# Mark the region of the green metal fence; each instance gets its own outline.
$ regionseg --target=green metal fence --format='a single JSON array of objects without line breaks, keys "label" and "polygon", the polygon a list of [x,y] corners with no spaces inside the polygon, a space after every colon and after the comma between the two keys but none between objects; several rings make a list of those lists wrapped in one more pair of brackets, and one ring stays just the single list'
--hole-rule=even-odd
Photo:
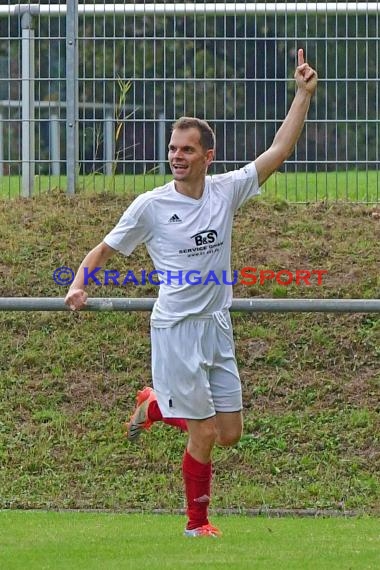
[{"label": "green metal fence", "polygon": [[341,199],[376,204],[380,200],[379,151],[379,51],[380,6],[378,2],[239,3],[235,2],[139,3],[127,2],[119,3],[70,0],[65,4],[49,1],[17,3],[9,0],[0,6],[0,196],[30,195],[59,187],[72,194],[79,189],[93,191],[138,192],[159,185],[169,176],[166,165],[166,148],[171,123],[182,114],[195,115],[207,119],[216,131],[217,155],[211,173],[234,168],[252,160],[269,146],[294,94],[293,76],[298,46],[303,48],[310,63],[317,68],[320,77],[317,95],[313,101],[305,128],[296,150],[278,175],[271,178],[266,186],[267,194],[298,202]]}]

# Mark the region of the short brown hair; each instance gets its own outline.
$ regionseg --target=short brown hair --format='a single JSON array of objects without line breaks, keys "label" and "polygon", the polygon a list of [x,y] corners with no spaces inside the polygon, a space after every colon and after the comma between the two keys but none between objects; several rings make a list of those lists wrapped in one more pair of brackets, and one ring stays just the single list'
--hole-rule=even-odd
[{"label": "short brown hair", "polygon": [[215,149],[215,135],[213,131],[207,122],[201,119],[194,117],[187,117],[185,116],[180,118],[172,124],[172,132],[175,129],[179,129],[183,130],[191,128],[195,128],[199,131],[200,135],[200,143],[204,150]]}]

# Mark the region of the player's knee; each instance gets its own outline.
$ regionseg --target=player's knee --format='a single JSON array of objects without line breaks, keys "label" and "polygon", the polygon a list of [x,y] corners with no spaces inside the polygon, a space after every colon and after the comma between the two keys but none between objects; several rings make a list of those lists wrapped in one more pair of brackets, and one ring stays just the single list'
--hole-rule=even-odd
[{"label": "player's knee", "polygon": [[217,437],[217,433],[214,423],[205,423],[198,427],[201,429],[194,430],[190,426],[189,433],[189,438],[188,447],[196,454],[204,454],[211,453],[212,448],[215,444]]},{"label": "player's knee", "polygon": [[215,426],[216,425],[208,425],[203,428],[201,436],[201,440],[207,445],[213,446],[214,445],[217,438],[217,432]]},{"label": "player's knee", "polygon": [[229,447],[234,445],[238,443],[241,437],[241,430],[235,430],[227,432],[222,432],[218,433],[217,440],[217,444],[224,447]]}]

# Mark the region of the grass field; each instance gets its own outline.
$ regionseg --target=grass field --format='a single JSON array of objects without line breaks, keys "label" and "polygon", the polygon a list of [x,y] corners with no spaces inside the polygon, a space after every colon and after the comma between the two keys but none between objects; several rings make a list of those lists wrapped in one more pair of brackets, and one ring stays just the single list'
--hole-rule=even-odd
[{"label": "grass field", "polygon": [[[293,202],[299,202],[304,203],[325,200],[332,202],[343,200],[361,203],[380,203],[380,175],[378,171],[358,171],[352,170],[343,172],[295,173],[277,173],[269,179],[265,186],[265,194],[268,199],[283,199]],[[165,176],[149,173],[145,175],[117,175],[113,177],[96,174],[78,177],[78,193],[94,193],[109,192],[118,194],[123,193],[130,193],[137,194],[161,185],[170,180],[170,175]],[[37,195],[59,190],[66,192],[66,176],[36,176],[34,193]],[[15,198],[21,196],[21,178],[18,176],[0,177],[0,198]]]},{"label": "grass field", "polygon": [[201,569],[216,570],[223,568],[231,570],[377,570],[379,566],[380,538],[377,519],[370,518],[338,519],[329,518],[305,519],[285,518],[281,519],[240,517],[236,516],[214,517],[213,521],[222,529],[224,535],[220,539],[182,537],[184,517],[157,515],[135,515],[82,513],[28,512],[2,511],[0,515],[0,567],[5,570],[121,570]]}]

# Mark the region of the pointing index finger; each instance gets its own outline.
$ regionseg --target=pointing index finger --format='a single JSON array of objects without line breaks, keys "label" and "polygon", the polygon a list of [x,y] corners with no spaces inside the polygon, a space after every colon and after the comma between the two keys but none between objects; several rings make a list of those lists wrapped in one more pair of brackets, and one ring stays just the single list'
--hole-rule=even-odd
[{"label": "pointing index finger", "polygon": [[304,64],[304,53],[302,48],[298,50],[298,66],[300,66]]}]

